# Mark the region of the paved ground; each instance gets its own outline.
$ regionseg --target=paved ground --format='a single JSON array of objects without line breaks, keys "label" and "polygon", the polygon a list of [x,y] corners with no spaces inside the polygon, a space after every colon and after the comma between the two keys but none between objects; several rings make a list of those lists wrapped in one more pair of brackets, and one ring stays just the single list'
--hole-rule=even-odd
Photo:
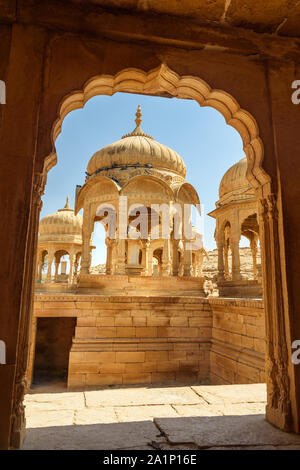
[{"label": "paved ground", "polygon": [[62,388],[40,387],[26,396],[27,434],[22,449],[105,449],[109,450],[126,449],[232,449],[300,449],[300,436],[281,432],[266,422],[264,418],[266,395],[264,383],[255,385],[199,386],[189,386],[111,387],[90,391],[67,392]]}]

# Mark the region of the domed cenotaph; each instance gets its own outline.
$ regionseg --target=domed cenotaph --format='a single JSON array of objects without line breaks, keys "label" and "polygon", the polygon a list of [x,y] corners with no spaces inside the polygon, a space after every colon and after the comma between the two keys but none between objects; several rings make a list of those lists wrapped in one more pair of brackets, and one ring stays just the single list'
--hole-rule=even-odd
[{"label": "domed cenotaph", "polygon": [[[203,293],[203,280],[201,273],[203,254],[202,235],[190,223],[191,207],[200,207],[199,197],[194,187],[186,181],[186,167],[182,158],[172,149],[156,141],[141,129],[141,110],[139,106],[136,115],[136,126],[134,130],[117,141],[97,151],[91,158],[87,167],[85,185],[76,187],[75,214],[83,209],[81,270],[78,278],[77,289],[81,292],[90,292],[95,289],[107,293],[171,293]],[[106,264],[106,274],[91,274],[91,239],[96,221],[101,223],[105,226],[107,251]]]},{"label": "domed cenotaph", "polygon": [[[215,238],[218,250],[218,287],[220,296],[225,297],[261,298],[262,292],[261,265],[257,263],[257,248],[259,240],[258,207],[258,203],[254,191],[246,177],[247,163],[247,159],[243,158],[227,170],[222,179],[219,186],[219,199],[216,203],[216,209],[208,214],[216,220]],[[245,236],[249,240],[252,257],[252,279],[243,279],[240,270],[240,254],[239,247],[241,236]],[[231,267],[229,261],[229,252],[231,252]]]}]

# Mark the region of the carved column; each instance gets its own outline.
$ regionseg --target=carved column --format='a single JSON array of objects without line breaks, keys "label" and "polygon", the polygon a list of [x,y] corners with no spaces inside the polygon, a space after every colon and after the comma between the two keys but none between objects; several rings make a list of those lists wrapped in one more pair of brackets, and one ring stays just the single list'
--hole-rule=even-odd
[{"label": "carved column", "polygon": [[33,375],[34,366],[35,350],[36,337],[37,323],[37,318],[33,316],[32,321],[31,329],[30,348],[29,356],[28,365],[26,373],[26,382],[27,388],[30,388],[31,386]]},{"label": "carved column", "polygon": [[250,241],[250,247],[252,256],[253,266],[253,279],[256,280],[257,278],[257,237],[254,233],[253,236]]},{"label": "carved column", "polygon": [[36,264],[37,246],[38,228],[40,211],[42,206],[41,196],[44,190],[45,180],[42,174],[35,174],[33,182],[29,227],[25,257],[27,261],[24,274],[24,280],[21,303],[21,311],[18,340],[16,370],[11,425],[11,435],[10,447],[16,449],[20,448],[24,438],[26,425],[25,415],[25,411],[23,402],[27,384],[26,379],[26,374],[28,363],[32,319],[33,297]]},{"label": "carved column", "polygon": [[231,237],[230,244],[232,255],[232,280],[239,280],[241,279],[240,268],[240,258],[239,247],[240,235],[238,234],[232,234]]},{"label": "carved column", "polygon": [[55,255],[55,276],[54,278],[56,282],[58,274],[60,261],[61,256],[59,255]]},{"label": "carved column", "polygon": [[165,276],[169,276],[170,274],[170,239],[165,239],[164,241],[164,245],[162,257],[162,275]]},{"label": "carved column", "polygon": [[147,240],[141,240],[142,248],[142,265],[144,266],[143,275],[147,276],[150,273],[148,272],[149,266],[149,252],[150,242]]},{"label": "carved column", "polygon": [[267,420],[284,430],[289,431],[292,425],[291,414],[289,367],[289,357],[286,339],[285,315],[282,292],[282,282],[280,252],[277,199],[273,193],[265,198],[260,199],[259,204],[260,228],[260,232],[262,244],[262,259],[264,294],[264,305],[266,324],[266,336],[267,340],[266,349],[266,369],[267,391],[268,397],[266,411]]},{"label": "carved column", "polygon": [[179,241],[181,241],[177,239],[173,239],[173,247],[172,266],[172,270],[173,276],[178,276],[179,270],[179,260],[178,249]]},{"label": "carved column", "polygon": [[218,242],[217,240],[218,258],[218,280],[223,281],[225,277],[224,274],[224,244],[223,240],[219,240]]},{"label": "carved column", "polygon": [[37,261],[36,277],[37,281],[41,281],[42,280],[42,276],[43,260],[43,254],[41,253],[39,253],[38,257],[37,255],[38,263]]},{"label": "carved column", "polygon": [[73,281],[74,270],[74,266],[75,256],[74,251],[70,251],[69,258],[70,264],[70,268],[68,278],[68,283],[72,283]]},{"label": "carved column", "polygon": [[112,256],[113,244],[114,240],[111,240],[107,237],[105,240],[105,241],[107,248],[106,267],[106,274],[111,275],[112,271]]},{"label": "carved column", "polygon": [[190,241],[185,241],[183,257],[183,276],[192,276],[192,272],[193,268],[192,263],[192,251],[191,249],[187,249],[188,245],[191,244]]},{"label": "carved column", "polygon": [[48,252],[48,266],[46,280],[47,282],[51,282],[52,275],[51,270],[54,257],[54,250],[49,249]]},{"label": "carved column", "polygon": [[117,270],[116,274],[123,275],[127,274],[126,273],[126,259],[125,261],[126,255],[126,240],[124,239],[119,239],[117,242]]},{"label": "carved column", "polygon": [[91,236],[92,232],[90,227],[89,212],[86,207],[85,209],[84,207],[83,223],[82,230],[82,253],[81,266],[81,270],[80,272],[84,274],[88,274],[89,272],[91,260],[90,246]]}]

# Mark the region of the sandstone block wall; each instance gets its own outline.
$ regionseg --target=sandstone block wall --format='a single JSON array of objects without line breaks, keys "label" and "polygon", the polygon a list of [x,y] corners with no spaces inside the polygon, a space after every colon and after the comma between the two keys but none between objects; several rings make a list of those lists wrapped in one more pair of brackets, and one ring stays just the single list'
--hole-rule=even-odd
[{"label": "sandstone block wall", "polygon": [[[51,294],[41,293],[35,295],[34,313],[35,317],[76,317],[76,326],[69,358],[68,383],[69,387],[156,383],[161,382],[196,382],[219,384],[264,382],[265,378],[264,371],[264,356],[265,340],[264,317],[262,301],[237,299],[189,297],[103,296],[71,294]],[[32,368],[32,361],[28,371],[29,382]]]},{"label": "sandstone block wall", "polygon": [[68,386],[124,384],[166,382],[209,381],[209,356],[211,340],[212,314],[207,299],[192,297],[137,297],[72,295],[66,296],[59,296],[40,294],[35,296],[40,300],[35,303],[35,315],[42,316],[56,315],[75,316],[77,320],[69,361]]},{"label": "sandstone block wall", "polygon": [[262,300],[254,300],[214,298],[209,300],[213,316],[212,341],[210,359],[210,383],[217,384],[256,383],[265,381],[265,321]]}]

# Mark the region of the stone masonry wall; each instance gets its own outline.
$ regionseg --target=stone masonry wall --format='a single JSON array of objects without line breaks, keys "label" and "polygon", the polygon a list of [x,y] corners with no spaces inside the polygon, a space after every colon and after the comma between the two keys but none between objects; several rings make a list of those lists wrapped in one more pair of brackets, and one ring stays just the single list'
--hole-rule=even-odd
[{"label": "stone masonry wall", "polygon": [[261,300],[227,299],[221,298],[211,298],[209,302],[212,309],[213,317],[212,342],[210,358],[210,384],[233,384],[265,382],[265,322],[263,304]]},{"label": "stone masonry wall", "polygon": [[73,316],[78,318],[69,361],[68,386],[124,384],[166,382],[209,381],[209,354],[211,338],[212,316],[208,302],[205,298],[185,297],[137,297],[73,295],[56,295],[36,294],[35,315],[42,316]]},{"label": "stone masonry wall", "polygon": [[[54,294],[35,294],[34,317],[55,317],[59,316],[76,317],[76,326],[69,359],[68,384],[70,388],[85,386],[93,386],[167,382],[237,383],[252,383],[264,381],[264,319],[262,302],[253,300],[189,297],[103,296],[102,295]],[[29,381],[32,367],[31,363],[28,373]]]}]

